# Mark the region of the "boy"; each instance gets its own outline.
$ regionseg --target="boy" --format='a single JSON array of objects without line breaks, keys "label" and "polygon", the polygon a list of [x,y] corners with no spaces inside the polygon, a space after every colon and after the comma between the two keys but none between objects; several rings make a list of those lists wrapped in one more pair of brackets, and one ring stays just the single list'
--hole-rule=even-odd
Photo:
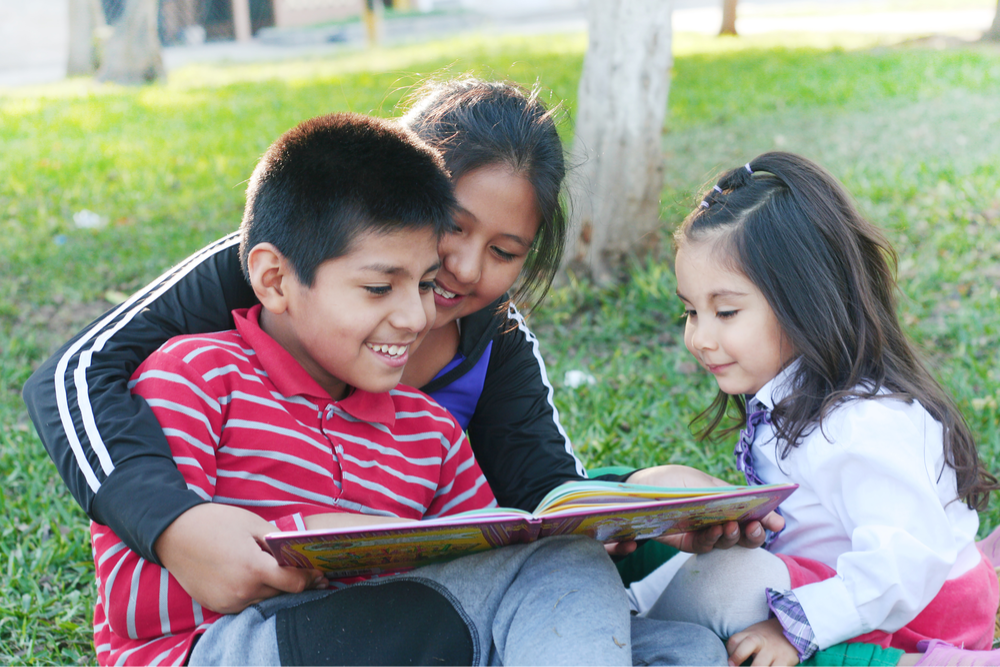
[{"label": "boy", "polygon": [[[437,239],[450,222],[454,201],[441,160],[409,133],[385,121],[341,113],[307,121],[279,138],[261,159],[250,181],[241,233],[240,262],[262,306],[235,312],[235,331],[171,339],[138,368],[132,379],[133,392],[144,397],[157,415],[188,485],[210,501],[241,507],[283,529],[328,527],[425,518],[496,505],[462,432],[447,412],[419,391],[397,386],[410,349],[435,318],[431,288],[438,266]],[[332,582],[332,589],[271,598],[231,616],[201,608],[165,570],[133,554],[107,527],[91,524],[99,591],[95,615],[95,643],[100,664],[395,664],[412,661],[440,664],[557,664],[631,664],[627,603],[615,571],[600,544],[586,538],[556,538],[495,550],[377,580]]]}]

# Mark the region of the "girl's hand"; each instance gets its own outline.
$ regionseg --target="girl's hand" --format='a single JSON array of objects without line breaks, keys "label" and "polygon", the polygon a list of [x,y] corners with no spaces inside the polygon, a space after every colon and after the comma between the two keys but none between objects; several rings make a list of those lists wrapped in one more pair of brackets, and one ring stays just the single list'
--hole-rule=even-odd
[{"label": "girl's hand", "polygon": [[[774,511],[772,511],[763,518],[761,519],[760,524],[766,529],[776,533],[783,529],[785,524],[785,520],[781,515]],[[745,544],[741,544],[741,546],[750,546]]]},{"label": "girl's hand", "polygon": [[[766,537],[765,529],[776,532],[784,526],[784,518],[772,511],[760,521],[751,521],[741,525],[734,521],[693,532],[660,537],[656,540],[685,552],[696,553],[706,553],[715,549],[727,549],[737,545],[748,548],[756,548],[762,545]],[[694,468],[680,465],[664,465],[637,471],[627,478],[628,483],[644,484],[656,486],[691,488],[703,488],[717,486],[730,486],[726,482]],[[621,549],[612,553],[623,555]]]},{"label": "girl's hand", "polygon": [[729,638],[726,645],[729,656],[729,665],[734,667],[753,657],[752,666],[797,665],[799,661],[798,652],[784,635],[782,627],[777,619],[773,618],[753,625]]},{"label": "girl's hand", "polygon": [[728,483],[692,467],[680,465],[661,465],[633,472],[626,481],[631,484],[639,484],[655,486],[678,488],[702,488],[720,486],[729,486]]},{"label": "girl's hand", "polygon": [[755,548],[763,544],[766,535],[758,522],[751,522],[741,527],[736,521],[731,521],[724,524],[712,526],[698,531],[662,536],[654,539],[680,551],[698,554],[707,553],[715,549],[727,549],[737,545]]},{"label": "girl's hand", "polygon": [[638,547],[638,543],[635,541],[627,541],[623,542],[619,542],[605,543],[604,547],[610,556],[614,556],[623,557],[628,555],[635,551]]}]

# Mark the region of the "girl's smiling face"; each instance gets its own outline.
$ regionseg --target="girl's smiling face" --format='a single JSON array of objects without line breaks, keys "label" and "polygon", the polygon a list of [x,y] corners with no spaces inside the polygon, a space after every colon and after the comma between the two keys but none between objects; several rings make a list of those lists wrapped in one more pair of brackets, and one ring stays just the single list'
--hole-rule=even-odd
[{"label": "girl's smiling face", "polygon": [[753,394],[777,375],[793,356],[793,352],[783,333],[771,308],[761,291],[744,275],[729,268],[719,257],[718,245],[711,239],[704,241],[683,240],[678,250],[675,265],[678,295],[686,308],[685,345],[705,369],[714,375],[721,390],[728,394]]},{"label": "girl's smiling face", "polygon": [[511,173],[504,165],[487,165],[464,174],[455,182],[455,194],[459,207],[455,217],[456,231],[444,234],[437,245],[442,265],[437,275],[434,296],[437,312],[434,329],[486,307],[510,289],[520,273],[539,227],[541,217],[532,185],[525,177]]}]

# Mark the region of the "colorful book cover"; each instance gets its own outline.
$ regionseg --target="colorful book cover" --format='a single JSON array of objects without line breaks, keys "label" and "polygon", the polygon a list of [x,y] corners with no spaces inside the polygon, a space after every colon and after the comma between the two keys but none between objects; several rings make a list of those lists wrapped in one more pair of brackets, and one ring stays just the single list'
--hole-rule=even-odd
[{"label": "colorful book cover", "polygon": [[583,481],[564,484],[547,495],[533,513],[505,508],[478,510],[429,520],[327,530],[278,532],[265,537],[268,547],[282,565],[318,568],[332,578],[391,573],[511,544],[524,543],[554,535],[583,534],[605,543],[656,537],[699,529],[733,520],[744,522],[762,518],[797,488],[794,484],[677,489],[598,481]]}]

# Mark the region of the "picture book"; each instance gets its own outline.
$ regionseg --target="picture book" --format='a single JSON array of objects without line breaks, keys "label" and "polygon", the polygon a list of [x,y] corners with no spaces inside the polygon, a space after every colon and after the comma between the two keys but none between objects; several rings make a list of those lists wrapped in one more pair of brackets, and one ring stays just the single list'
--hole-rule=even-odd
[{"label": "picture book", "polygon": [[494,548],[558,535],[583,534],[605,543],[651,538],[663,535],[686,532],[733,520],[743,522],[763,518],[798,487],[794,484],[697,488],[668,488],[622,483],[583,480],[558,486],[544,498],[533,513],[507,508],[477,510],[428,520],[335,529],[278,532],[265,536],[266,544],[281,565],[318,568],[332,578],[395,572]]}]

